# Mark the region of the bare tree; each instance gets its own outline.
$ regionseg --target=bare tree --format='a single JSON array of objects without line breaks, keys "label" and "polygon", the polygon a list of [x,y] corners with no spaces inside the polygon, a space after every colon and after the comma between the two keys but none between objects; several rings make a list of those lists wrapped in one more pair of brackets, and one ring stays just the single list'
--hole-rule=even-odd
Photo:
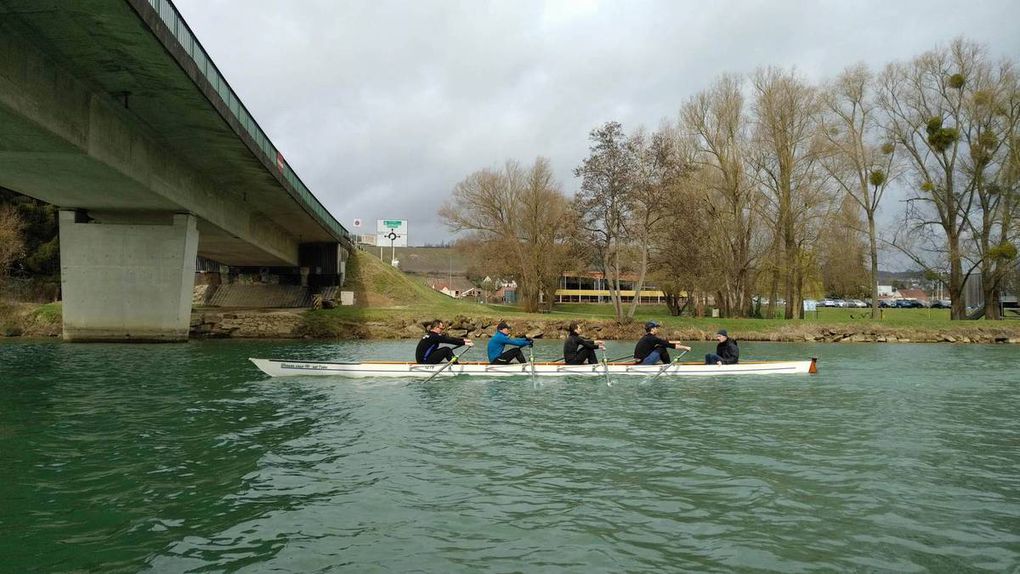
[{"label": "bare tree", "polygon": [[[633,286],[634,296],[626,314],[626,320],[633,320],[649,269],[653,237],[662,225],[676,225],[677,212],[667,199],[676,193],[673,188],[684,183],[691,171],[690,145],[685,142],[674,127],[665,122],[649,137],[641,130],[631,138],[637,153],[637,163],[634,183],[631,195],[632,205],[631,214],[627,221],[628,237],[636,254],[637,276]],[[672,251],[687,248],[687,245],[672,245]]]},{"label": "bare tree", "polygon": [[876,215],[888,185],[897,177],[897,165],[895,161],[895,144],[883,140],[879,122],[881,112],[877,103],[873,76],[864,64],[858,64],[843,71],[821,94],[824,110],[820,134],[829,148],[821,163],[840,191],[855,202],[863,210],[866,220],[870,262],[870,286],[872,318],[879,318],[878,277],[878,238],[876,230]]},{"label": "bare tree", "polygon": [[[982,46],[958,38],[947,47],[928,51],[910,62],[889,64],[880,78],[880,103],[886,115],[884,125],[890,136],[903,149],[911,179],[911,190],[906,217],[913,235],[924,250],[938,255],[946,264],[945,277],[952,304],[951,319],[966,319],[964,286],[967,279],[989,253],[990,243],[984,247],[979,240],[973,251],[968,250],[967,239],[976,226],[971,220],[974,209],[992,214],[996,208],[981,204],[981,194],[995,189],[987,186],[984,170],[967,160],[968,153],[985,153],[979,117],[971,114],[985,84],[981,78],[988,75],[988,56]],[[897,241],[897,246],[917,262],[932,270],[931,259]],[[988,101],[993,101],[998,97],[987,93]],[[978,143],[973,150],[967,146]]]},{"label": "bare tree", "polygon": [[803,317],[802,298],[805,258],[801,248],[804,244],[810,216],[823,204],[821,191],[823,183],[818,164],[821,155],[816,137],[815,123],[820,107],[816,90],[793,73],[774,68],[763,68],[755,73],[752,82],[754,93],[754,140],[757,150],[752,162],[755,167],[757,179],[766,196],[765,210],[774,224],[774,253],[778,254],[777,276],[782,278],[786,309],[785,318]]},{"label": "bare tree", "polygon": [[1000,289],[1005,276],[1017,260],[1017,215],[1019,206],[1016,173],[1011,162],[1016,160],[1016,142],[1020,125],[1020,92],[1015,67],[1012,62],[1004,61],[997,66],[980,57],[964,79],[965,99],[962,112],[965,119],[960,139],[970,152],[961,158],[963,172],[973,183],[976,211],[968,220],[970,235],[976,247],[984,304],[984,317],[998,320],[1000,313]]},{"label": "bare tree", "polygon": [[875,276],[869,272],[866,262],[868,250],[861,220],[862,209],[857,201],[848,193],[842,195],[842,200],[838,209],[831,213],[823,228],[826,231],[819,236],[812,251],[816,254],[822,283],[826,294],[852,298],[870,296],[877,298],[874,287],[875,283],[869,279]]},{"label": "bare tree", "polygon": [[533,267],[536,287],[540,300],[545,308],[551,308],[563,272],[574,265],[573,249],[575,245],[572,236],[576,228],[576,216],[554,178],[551,166],[546,158],[539,158],[526,174],[521,204],[520,225],[522,242],[530,243],[531,248],[525,251],[528,256],[525,260]]},{"label": "bare tree", "polygon": [[651,231],[650,272],[656,283],[664,293],[669,311],[674,316],[680,315],[700,294],[710,290],[718,281],[720,267],[714,256],[718,251],[714,243],[705,239],[712,237],[714,222],[710,219],[703,192],[698,182],[699,177],[683,177],[664,189],[661,198],[661,207],[671,214],[666,224],[657,226]]},{"label": "bare tree", "polygon": [[722,244],[720,253],[725,253],[723,270],[723,296],[718,303],[726,316],[747,316],[751,314],[756,260],[760,253],[755,244],[756,232],[755,215],[760,199],[747,174],[745,164],[748,141],[749,119],[745,113],[741,78],[727,75],[720,78],[712,87],[694,96],[680,109],[680,129],[692,136],[698,151],[695,161],[700,168],[700,181],[709,195],[705,198],[710,218],[716,223],[717,238]]},{"label": "bare tree", "polygon": [[569,249],[566,238],[571,231],[571,217],[569,204],[554,180],[547,160],[539,157],[530,168],[524,169],[516,162],[509,160],[501,171],[481,170],[470,175],[456,186],[451,197],[439,210],[440,218],[454,231],[472,231],[468,245],[472,246],[487,259],[501,261],[509,274],[517,281],[522,305],[529,312],[539,308],[542,293],[546,294],[545,305],[551,305],[556,283],[569,259],[565,251]]},{"label": "bare tree", "polygon": [[638,162],[638,151],[634,140],[626,136],[619,122],[608,122],[590,133],[590,154],[575,171],[575,175],[581,178],[581,185],[574,205],[577,211],[579,224],[596,254],[596,263],[605,277],[617,321],[625,321],[620,294],[620,279],[625,261],[624,251],[629,240],[628,225],[634,210],[634,193]]}]

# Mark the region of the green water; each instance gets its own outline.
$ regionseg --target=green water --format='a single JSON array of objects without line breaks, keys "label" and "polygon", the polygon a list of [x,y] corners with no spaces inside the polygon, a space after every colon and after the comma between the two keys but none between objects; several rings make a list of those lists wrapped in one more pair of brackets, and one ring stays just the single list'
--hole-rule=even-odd
[{"label": "green water", "polygon": [[[328,359],[404,358],[414,343],[222,342],[156,346],[70,345],[53,342],[0,343],[0,572],[332,572],[536,572],[778,571],[1016,572],[1020,558],[1020,349],[1008,346],[743,344],[743,355],[762,358],[821,357],[821,374],[659,381],[560,379],[534,385],[530,379],[446,380],[427,386],[327,378],[267,379],[245,360],[249,356]],[[554,356],[555,344],[543,344],[538,355]],[[611,353],[625,354],[626,343],[612,343]]]}]

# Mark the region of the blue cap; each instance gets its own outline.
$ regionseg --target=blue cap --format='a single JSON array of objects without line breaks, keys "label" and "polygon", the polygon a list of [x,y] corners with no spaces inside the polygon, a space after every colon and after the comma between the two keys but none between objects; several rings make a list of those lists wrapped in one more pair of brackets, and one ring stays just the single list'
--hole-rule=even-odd
[{"label": "blue cap", "polygon": [[649,321],[645,323],[645,331],[649,331],[654,328],[662,326],[660,325],[662,324],[656,321]]}]

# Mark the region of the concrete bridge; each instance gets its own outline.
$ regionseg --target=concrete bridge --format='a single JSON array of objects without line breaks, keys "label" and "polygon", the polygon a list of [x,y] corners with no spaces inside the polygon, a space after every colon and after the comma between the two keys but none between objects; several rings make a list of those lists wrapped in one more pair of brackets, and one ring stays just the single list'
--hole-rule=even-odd
[{"label": "concrete bridge", "polygon": [[0,0],[0,186],[59,206],[65,340],[186,340],[188,333],[196,255],[232,266],[287,267],[302,271],[313,285],[342,285],[346,256],[353,245],[347,230],[313,196],[246,109],[169,0]]}]

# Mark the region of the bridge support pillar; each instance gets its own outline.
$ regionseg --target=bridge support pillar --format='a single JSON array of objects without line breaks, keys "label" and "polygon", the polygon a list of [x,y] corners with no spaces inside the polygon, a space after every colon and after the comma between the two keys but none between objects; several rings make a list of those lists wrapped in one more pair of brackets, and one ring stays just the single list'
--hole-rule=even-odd
[{"label": "bridge support pillar", "polygon": [[302,269],[308,269],[306,284],[305,273],[302,272],[302,284],[311,287],[314,292],[324,287],[331,286],[340,286],[344,284],[346,270],[347,252],[342,246],[334,242],[326,243],[304,243],[299,245],[299,264]]},{"label": "bridge support pillar", "polygon": [[61,211],[59,221],[61,272],[63,303],[63,339],[69,341],[161,342],[186,341],[188,337],[198,241],[195,215],[186,214],[144,215],[133,222],[129,216],[115,223],[95,223],[81,212]]}]

